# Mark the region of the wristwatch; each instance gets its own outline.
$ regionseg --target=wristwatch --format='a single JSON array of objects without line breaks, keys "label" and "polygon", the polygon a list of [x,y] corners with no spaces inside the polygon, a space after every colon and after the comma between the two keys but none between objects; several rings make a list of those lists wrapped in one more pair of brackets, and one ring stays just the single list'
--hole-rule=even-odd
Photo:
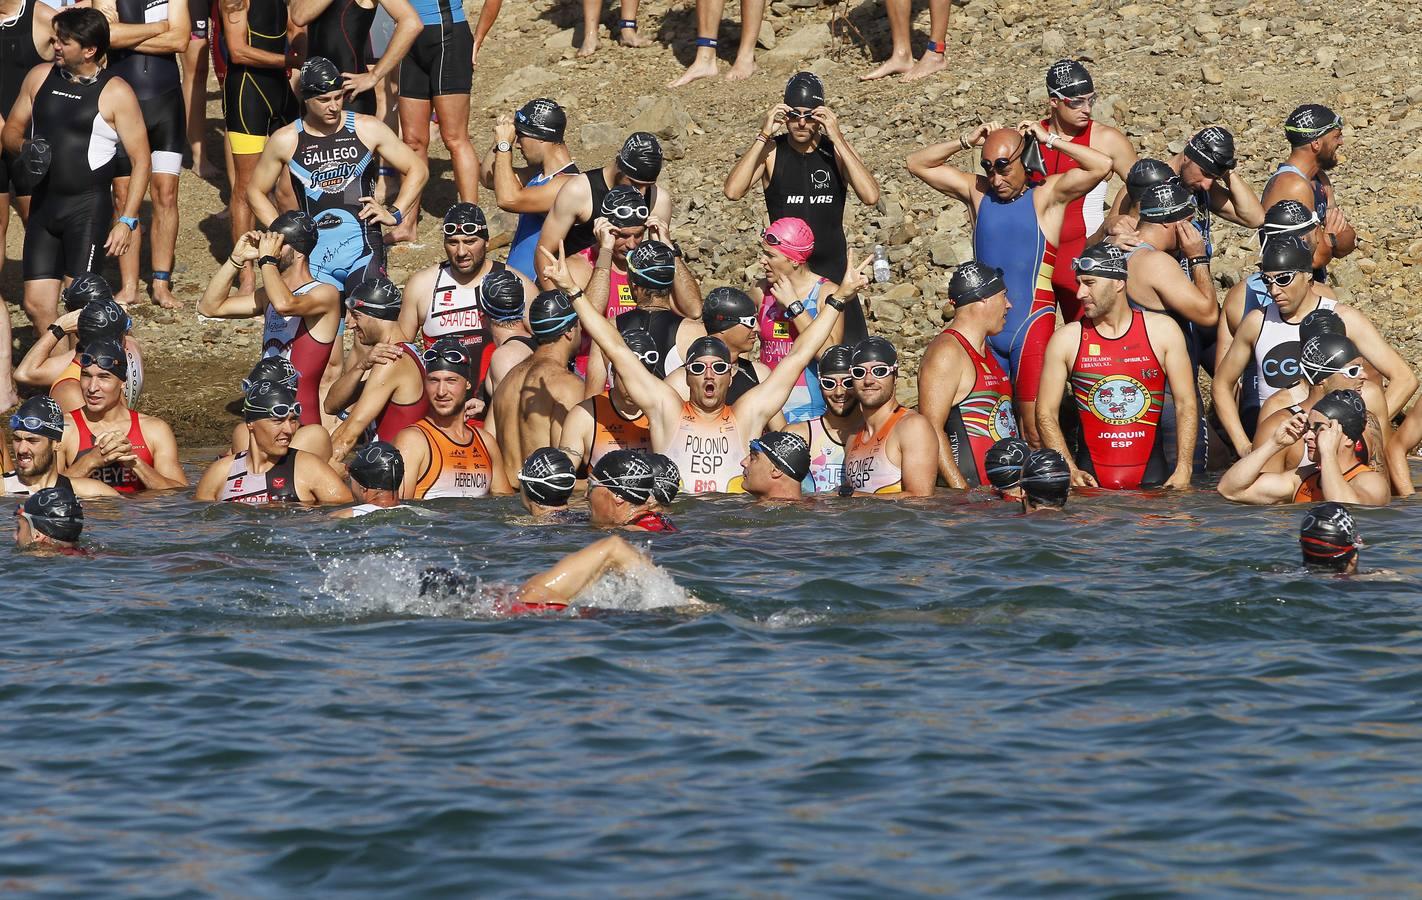
[{"label": "wristwatch", "polygon": [[51,323],[47,330],[58,340],[62,340],[66,337],[66,333],[64,329],[56,323]]},{"label": "wristwatch", "polygon": [[1331,232],[1327,232],[1326,236],[1329,242],[1331,250],[1336,254],[1338,241],[1336,233]]},{"label": "wristwatch", "polygon": [[792,320],[797,318],[805,312],[805,307],[802,301],[796,300],[786,306],[784,313],[784,318],[788,320]]},{"label": "wristwatch", "polygon": [[509,153],[512,149],[512,145],[507,141],[499,141],[496,145],[495,150],[499,153]]},{"label": "wristwatch", "polygon": [[264,255],[258,259],[258,269],[263,268],[268,265],[279,266],[279,260],[276,256],[268,255]]},{"label": "wristwatch", "polygon": [[395,225],[398,226],[403,222],[403,213],[395,204],[391,204],[386,207],[387,211],[391,214],[395,221]]},{"label": "wristwatch", "polygon": [[824,303],[838,311],[842,312],[846,306],[846,302],[832,294],[824,298]]},{"label": "wristwatch", "polygon": [[136,230],[139,225],[139,220],[135,217],[121,216],[117,218],[119,222],[127,226],[131,232]]},{"label": "wristwatch", "polygon": [[673,256],[676,258],[682,258],[683,256],[681,249],[678,244],[674,240],[671,244]]},{"label": "wristwatch", "polygon": [[1202,265],[1208,266],[1210,263],[1209,255],[1190,257],[1188,263],[1189,268],[1193,269],[1194,267]]}]

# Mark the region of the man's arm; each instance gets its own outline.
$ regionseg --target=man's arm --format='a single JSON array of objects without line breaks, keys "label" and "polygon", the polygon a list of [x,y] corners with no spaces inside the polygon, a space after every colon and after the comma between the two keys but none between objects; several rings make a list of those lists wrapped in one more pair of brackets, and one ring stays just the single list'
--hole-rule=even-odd
[{"label": "man's arm", "polygon": [[1307,413],[1300,412],[1283,421],[1270,438],[1246,454],[1225,473],[1218,486],[1219,494],[1232,501],[1260,505],[1285,502],[1291,499],[1298,486],[1298,477],[1294,472],[1268,473],[1263,470],[1275,454],[1298,442],[1307,426]]},{"label": "man's arm", "polygon": [[372,117],[358,117],[357,122],[358,131],[364,131],[363,138],[385,164],[394,168],[401,174],[401,187],[393,205],[407,218],[415,214],[420,197],[428,179],[428,167],[412,149],[400,139],[398,135],[381,121]]},{"label": "man's arm", "polygon": [[[179,54],[185,52],[191,40],[192,24],[188,4],[179,2],[168,2],[167,7],[167,17],[165,22],[156,23],[164,28],[157,34],[146,38],[132,47],[138,52],[154,54]],[[136,26],[118,26],[110,24],[112,48],[115,29]]]},{"label": "man's arm", "polygon": [[1216,414],[1232,444],[1237,455],[1246,456],[1251,446],[1251,440],[1244,428],[1240,417],[1236,391],[1240,380],[1253,353],[1253,347],[1259,335],[1263,319],[1262,313],[1257,310],[1246,316],[1223,358],[1217,365],[1211,385],[1213,403]]},{"label": "man's arm", "polygon": [[728,200],[735,201],[741,200],[755,183],[763,182],[773,167],[773,156],[775,149],[774,137],[778,127],[784,124],[788,107],[782,103],[777,103],[769,110],[757,136],[746,151],[737,161],[728,174],[723,185],[723,194]]},{"label": "man's arm", "polygon": [[[561,188],[572,177],[572,173],[561,174],[542,184],[530,186],[513,164],[513,151],[499,152],[495,149],[485,160],[490,177],[484,180],[484,186],[493,188],[498,208],[513,213],[546,213],[551,209]],[[506,141],[512,145],[517,137],[512,118],[507,115],[500,115],[495,127],[495,143]],[[527,172],[534,172],[534,167],[528,167]]]},{"label": "man's arm", "polygon": [[287,125],[279,129],[267,140],[247,188],[247,199],[257,223],[261,229],[267,228],[279,213],[277,209],[268,196],[275,187],[277,180],[296,149],[297,139],[294,125]]},{"label": "man's arm", "polygon": [[230,453],[220,457],[208,466],[196,487],[194,500],[208,502],[217,501],[219,492],[224,484],[234,456]]},{"label": "man's arm", "polygon": [[[558,260],[564,239],[582,210],[591,206],[590,186],[586,177],[569,177],[561,187],[540,231],[536,256],[540,267],[546,265],[548,259]],[[539,287],[550,289],[554,287],[554,282],[541,275],[538,280]]]},{"label": "man's arm", "polygon": [[594,401],[590,398],[571,409],[561,425],[555,428],[552,434],[554,446],[569,456],[575,470],[581,467],[589,455],[595,431],[595,421],[591,408]]},{"label": "man's arm", "polygon": [[3,128],[0,128],[0,143],[7,152],[18,155],[23,148],[32,116],[33,97],[39,86],[53,68],[53,64],[43,63],[32,68],[26,76],[16,100],[9,111],[0,112],[4,117]]},{"label": "man's arm", "polygon": [[1410,496],[1415,492],[1407,456],[1422,440],[1422,402],[1414,404],[1401,424],[1388,439],[1385,451],[1387,469],[1395,494],[1402,497]]},{"label": "man's arm", "polygon": [[908,155],[906,166],[911,174],[939,192],[954,198],[968,206],[971,214],[973,210],[973,195],[979,176],[948,165],[948,161],[957,154],[974,146],[981,146],[987,134],[1001,126],[994,122],[980,125],[969,134],[954,140],[928,146]]},{"label": "man's arm", "polygon": [[[1144,267],[1148,285],[1165,310],[1177,312],[1193,322],[1207,328],[1215,327],[1218,323],[1219,305],[1213,294],[1213,285],[1209,281],[1209,266],[1204,264],[1192,267],[1192,277],[1187,278],[1174,257],[1166,252],[1143,254],[1139,264]],[[1201,281],[1211,285],[1202,292]],[[1187,222],[1184,226],[1193,229]]]},{"label": "man's arm", "polygon": [[486,429],[484,443],[490,458],[491,468],[491,494],[498,495],[505,495],[514,493],[514,489],[509,480],[502,458],[502,450],[497,441],[488,435]]},{"label": "man's arm", "polygon": [[83,500],[92,499],[112,499],[121,497],[118,491],[103,482],[90,478],[70,478],[71,486],[76,496]]},{"label": "man's arm", "polygon": [[938,443],[931,426],[923,416],[909,415],[894,430],[893,438],[897,440],[900,451],[900,461],[902,493],[897,496],[918,497],[928,497],[934,495],[938,473]]},{"label": "man's arm", "polygon": [[147,488],[154,490],[174,489],[187,487],[189,482],[179,463],[177,444],[170,427],[162,420],[144,415],[140,415],[141,427],[149,451],[154,460],[151,466],[135,455],[121,460]]},{"label": "man's arm", "polygon": [[[34,342],[14,370],[13,377],[16,382],[24,385],[47,388],[51,387],[69,366],[75,355],[69,349],[60,350],[60,340],[48,328],[39,332]],[[68,334],[76,333],[79,310],[64,313],[54,324]]]},{"label": "man's arm", "polygon": [[1037,430],[1044,447],[1055,450],[1060,453],[1070,468],[1072,486],[1098,486],[1094,476],[1079,469],[1067,445],[1058,420],[1060,407],[1071,365],[1070,359],[1080,341],[1082,326],[1078,323],[1066,323],[1054,333],[1046,347],[1036,409]]},{"label": "man's arm", "polygon": [[568,605],[585,589],[609,571],[622,571],[651,566],[651,562],[619,536],[609,536],[562,558],[552,567],[531,577],[519,590],[519,600],[525,603],[557,604]]},{"label": "man's arm", "polygon": [[256,260],[260,255],[258,242],[262,233],[252,230],[241,237],[229,256],[214,274],[197,305],[197,314],[207,318],[251,318],[262,314],[266,305],[266,295],[261,289],[251,294],[230,294],[233,280],[246,263]]},{"label": "man's arm", "polygon": [[1214,182],[1209,192],[1209,203],[1211,210],[1227,220],[1239,225],[1253,229],[1260,227],[1264,221],[1264,209],[1257,194],[1244,178],[1234,170]]},{"label": "man's arm", "polygon": [[407,426],[397,433],[392,443],[400,454],[403,462],[404,476],[398,492],[399,499],[403,500],[414,499],[416,487],[420,479],[425,474],[430,462],[430,449],[428,441],[422,429],[414,426]]},{"label": "man's arm", "polygon": [[[117,133],[131,166],[128,194],[124,208],[117,212],[119,217],[137,218],[147,190],[152,170],[152,163],[147,131],[137,98],[130,86],[120,78],[109,80],[100,97],[100,112]],[[126,252],[132,237],[132,231],[121,221],[115,221],[104,248],[110,256],[121,256]]]},{"label": "man's arm", "polygon": [[403,340],[417,342],[429,309],[433,301],[433,290],[437,280],[439,269],[437,264],[420,269],[410,276],[405,285],[400,313],[397,324]]},{"label": "man's arm", "polygon": [[940,352],[929,352],[923,359],[918,376],[919,398],[919,411],[935,432],[938,446],[937,459],[937,471],[949,488],[964,490],[968,487],[954,459],[949,438],[945,428],[952,409],[960,401],[962,376],[961,369],[962,354],[955,344],[945,344]]},{"label": "man's arm", "polygon": [[292,25],[304,28],[314,22],[330,5],[333,0],[291,0],[288,6],[288,17]]},{"label": "man's arm", "polygon": [[[1048,192],[1048,202],[1052,205],[1063,205],[1084,196],[1112,174],[1113,157],[1082,144],[1077,144],[1063,138],[1059,143],[1054,140],[1053,148],[1074,161],[1078,167],[1047,177],[1042,188]],[[1049,132],[1038,122],[1025,123],[1030,131],[1045,147]]]},{"label": "man's arm", "polygon": [[304,502],[322,504],[340,504],[353,502],[354,498],[347,484],[335,470],[323,460],[313,454],[299,450],[291,450],[297,455],[293,472],[296,476],[298,495],[302,493],[303,487],[312,499]]},{"label": "man's arm", "polygon": [[1332,502],[1381,506],[1388,504],[1390,494],[1386,477],[1374,471],[1367,471],[1356,476],[1353,481],[1346,480],[1338,459],[1339,446],[1346,440],[1339,424],[1330,419],[1316,434],[1319,461],[1320,486],[1325,500]]},{"label": "man's arm", "polygon": [[379,82],[395,73],[402,60],[422,30],[423,26],[418,14],[408,0],[379,0],[379,4],[394,21],[395,28],[384,53],[371,69],[350,73],[343,73],[343,86],[348,98],[367,92],[375,88]]},{"label": "man's arm", "polygon": [[347,418],[341,422],[332,435],[332,460],[338,463],[343,461],[355,445],[367,427],[384,412],[398,386],[398,375],[400,367],[395,363],[373,366],[356,401],[349,409]]},{"label": "man's arm", "polygon": [[1189,489],[1193,469],[1195,448],[1198,437],[1198,408],[1196,398],[1196,384],[1191,372],[1190,361],[1183,334],[1174,321],[1166,317],[1146,314],[1147,331],[1153,345],[1158,349],[1176,411],[1176,438],[1177,464],[1174,472],[1163,486],[1168,489]]},{"label": "man's arm", "polygon": [[250,43],[248,33],[249,0],[222,0],[220,5],[224,20],[222,32],[227,46],[227,56],[230,64],[273,69],[285,69],[288,61],[285,54],[254,48]]},{"label": "man's arm", "polygon": [[833,145],[840,175],[854,191],[861,203],[872,207],[878,203],[880,192],[878,183],[840,128],[837,114],[824,105],[813,111],[814,119],[820,123]]},{"label": "man's arm", "polygon": [[1353,307],[1341,307],[1337,311],[1344,320],[1348,336],[1358,350],[1379,372],[1388,382],[1385,392],[1388,416],[1394,416],[1403,409],[1416,391],[1418,386],[1418,380],[1412,369],[1381,335],[1368,317]]}]

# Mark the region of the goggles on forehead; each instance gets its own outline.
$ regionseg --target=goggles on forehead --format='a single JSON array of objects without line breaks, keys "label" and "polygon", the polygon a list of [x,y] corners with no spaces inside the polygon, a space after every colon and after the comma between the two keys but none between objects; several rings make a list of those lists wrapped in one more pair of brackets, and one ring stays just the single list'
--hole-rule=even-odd
[{"label": "goggles on forehead", "polygon": [[12,414],[9,419],[9,426],[12,431],[22,431],[39,434],[49,431],[62,430],[62,425],[43,418],[32,416],[21,417],[17,414]]},{"label": "goggles on forehead", "polygon": [[440,361],[454,365],[467,366],[470,361],[469,355],[462,350],[453,348],[438,350],[432,348],[424,350],[421,355],[422,361],[428,365]]},{"label": "goggles on forehead", "polygon": [[487,238],[488,234],[487,224],[472,222],[444,222],[442,226],[443,234],[449,236],[463,235],[483,238]]}]

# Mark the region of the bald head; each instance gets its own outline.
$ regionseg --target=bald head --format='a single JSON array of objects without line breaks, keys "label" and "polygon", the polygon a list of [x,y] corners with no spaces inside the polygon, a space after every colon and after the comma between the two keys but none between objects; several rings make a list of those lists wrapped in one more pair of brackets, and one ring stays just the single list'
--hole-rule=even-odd
[{"label": "bald head", "polygon": [[1018,130],[1007,128],[1001,128],[988,133],[982,148],[982,155],[984,159],[1012,158],[1023,144],[1023,135]]}]

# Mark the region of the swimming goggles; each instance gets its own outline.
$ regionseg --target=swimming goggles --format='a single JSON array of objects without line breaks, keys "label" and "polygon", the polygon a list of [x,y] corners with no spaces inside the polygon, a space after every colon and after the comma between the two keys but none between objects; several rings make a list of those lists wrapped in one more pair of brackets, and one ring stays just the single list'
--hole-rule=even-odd
[{"label": "swimming goggles", "polygon": [[636,206],[620,205],[615,207],[602,209],[602,215],[610,220],[629,222],[634,221],[645,222],[650,212],[649,208],[645,205]]},{"label": "swimming goggles", "polygon": [[1011,168],[1013,164],[1020,159],[1025,148],[1025,138],[1023,142],[1010,157],[1002,157],[992,160],[985,158],[980,161],[980,165],[986,175],[990,176],[995,173],[1004,176]]},{"label": "swimming goggles", "polygon": [[818,380],[823,391],[828,392],[834,391],[844,387],[852,386],[854,379],[852,375],[839,377],[822,376],[821,375]]},{"label": "swimming goggles", "polygon": [[126,358],[99,354],[82,353],[78,356],[81,369],[96,365],[105,370],[112,372],[122,365],[126,365]]},{"label": "swimming goggles", "polygon": [[1295,271],[1290,272],[1284,272],[1276,274],[1260,273],[1260,279],[1267,286],[1287,287],[1291,285],[1296,278],[1303,273]]},{"label": "swimming goggles", "polygon": [[1092,93],[1077,97],[1066,97],[1058,98],[1070,109],[1077,110],[1093,106],[1097,97],[1097,93],[1093,92]]},{"label": "swimming goggles", "polygon": [[62,432],[62,423],[58,423],[35,416],[28,416],[22,417],[17,414],[12,414],[9,419],[9,426],[12,431],[23,431],[31,433],[40,434],[57,431]]},{"label": "swimming goggles", "polygon": [[486,224],[471,222],[456,223],[452,222],[446,222],[442,224],[443,235],[448,236],[462,235],[484,238],[488,238],[488,229]]},{"label": "swimming goggles", "polygon": [[857,381],[863,381],[869,375],[876,379],[883,379],[898,371],[897,365],[881,364],[876,364],[871,366],[851,366],[850,371],[851,378]]},{"label": "swimming goggles", "polygon": [[730,371],[731,365],[724,361],[717,361],[709,364],[701,361],[686,363],[686,370],[694,376],[699,376],[704,374],[708,368],[717,376],[724,375]]},{"label": "swimming goggles", "polygon": [[264,412],[264,418],[278,420],[299,419],[302,414],[302,404],[298,401],[292,404],[278,403],[265,408],[255,407],[249,408],[253,411]]},{"label": "swimming goggles", "polygon": [[469,364],[469,355],[462,350],[452,348],[441,350],[432,349],[424,350],[420,358],[428,365],[440,361],[450,364],[464,366]]}]

